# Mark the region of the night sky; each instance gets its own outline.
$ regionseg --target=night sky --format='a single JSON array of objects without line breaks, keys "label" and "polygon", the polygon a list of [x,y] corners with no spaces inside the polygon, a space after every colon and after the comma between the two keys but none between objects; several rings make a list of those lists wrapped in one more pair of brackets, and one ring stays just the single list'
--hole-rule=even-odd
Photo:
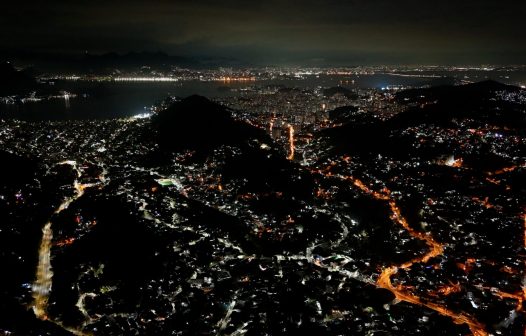
[{"label": "night sky", "polygon": [[257,64],[455,64],[526,64],[526,0],[345,0],[251,1],[244,0],[108,1],[50,1],[12,1],[2,4],[0,19],[0,50],[61,53],[93,53],[141,51],[163,51],[170,54],[191,57],[198,56],[227,57]]}]

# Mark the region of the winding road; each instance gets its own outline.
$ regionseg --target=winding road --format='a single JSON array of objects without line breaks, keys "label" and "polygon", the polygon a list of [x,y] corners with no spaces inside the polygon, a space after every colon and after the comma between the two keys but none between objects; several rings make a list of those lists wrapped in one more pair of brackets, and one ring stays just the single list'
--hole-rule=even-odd
[{"label": "winding road", "polygon": [[[52,223],[51,218],[44,226],[42,231],[43,233],[38,253],[38,261],[35,280],[32,287],[34,301],[32,307],[36,317],[41,320],[47,320],[72,333],[81,336],[90,334],[85,333],[80,330],[63,325],[60,321],[51,319],[47,311],[49,298],[52,288],[53,274],[51,261],[52,257],[51,252],[53,236]],[[73,203],[84,195],[86,189],[94,187],[106,183],[105,171],[99,176],[100,182],[88,184],[81,184],[79,180],[83,174],[75,161],[65,161],[58,164],[61,165],[70,165],[77,173],[77,178],[74,183],[75,194],[63,201],[55,211],[53,215],[57,215],[61,213],[69,207]]]}]

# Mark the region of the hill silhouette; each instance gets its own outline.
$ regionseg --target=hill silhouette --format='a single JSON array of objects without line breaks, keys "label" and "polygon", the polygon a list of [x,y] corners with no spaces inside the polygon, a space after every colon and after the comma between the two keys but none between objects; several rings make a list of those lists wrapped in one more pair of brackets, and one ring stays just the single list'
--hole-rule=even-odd
[{"label": "hill silhouette", "polygon": [[264,131],[241,121],[235,120],[226,108],[201,96],[194,95],[177,102],[154,117],[153,124],[160,134],[158,140],[162,149],[178,151],[186,149],[209,152],[221,145],[239,145],[251,139],[258,139],[270,143],[270,139]]},{"label": "hill silhouette", "polygon": [[445,85],[428,88],[418,89],[411,89],[402,91],[397,94],[397,99],[401,101],[406,100],[412,101],[421,100],[438,100],[441,102],[456,102],[460,103],[478,101],[491,98],[491,94],[498,91],[520,91],[521,89],[517,87],[508,85],[492,80],[487,80],[470,84],[457,86],[451,85]]},{"label": "hill silhouette", "polygon": [[2,54],[8,59],[25,64],[32,64],[42,71],[47,72],[60,72],[69,71],[77,73],[94,74],[110,74],[117,69],[127,71],[135,71],[139,68],[146,66],[153,70],[169,71],[173,66],[198,69],[223,66],[236,66],[244,63],[236,59],[224,57],[213,56],[188,57],[175,55],[171,55],[161,51],[133,51],[124,53],[110,52],[100,54],[85,52],[83,53],[41,52],[22,50],[2,50]]},{"label": "hill silhouette", "polygon": [[28,72],[16,70],[13,65],[7,62],[0,62],[0,96],[23,94],[30,92],[32,90],[36,89],[38,85],[34,77],[31,76]]},{"label": "hill silhouette", "polygon": [[459,86],[441,86],[432,88],[408,90],[400,93],[396,97],[398,101],[407,104],[420,105],[398,115],[389,122],[394,126],[401,126],[412,124],[430,123],[444,125],[455,119],[470,118],[492,124],[515,127],[519,125],[526,125],[522,107],[515,103],[495,99],[495,92],[517,93],[522,90],[518,87],[507,85],[491,80]]},{"label": "hill silhouette", "polygon": [[272,141],[265,131],[243,122],[234,119],[226,108],[200,96],[190,96],[174,104],[166,110],[158,114],[152,122],[157,132],[160,149],[166,152],[174,151],[191,150],[195,152],[192,158],[198,161],[206,160],[215,163],[215,174],[222,176],[222,181],[239,181],[234,184],[243,185],[241,193],[272,193],[279,192],[283,193],[283,198],[274,200],[268,200],[268,204],[272,204],[273,211],[277,211],[278,205],[285,203],[284,199],[293,200],[284,211],[298,205],[298,200],[312,198],[312,182],[308,173],[300,169],[297,164],[287,159],[282,149]]},{"label": "hill silhouette", "polygon": [[0,162],[3,163],[0,169],[0,184],[5,187],[9,187],[13,185],[29,182],[35,173],[37,165],[35,161],[28,158],[23,157],[1,150],[0,151]]},{"label": "hill silhouette", "polygon": [[[350,122],[340,127],[320,132],[320,137],[327,137],[337,151],[347,151],[363,153],[387,153],[393,155],[410,155],[411,149],[411,142],[402,136],[393,136],[393,133],[415,126],[424,125],[434,125],[440,127],[458,127],[458,122],[464,120],[470,120],[477,123],[507,127],[513,129],[520,129],[526,127],[526,115],[524,111],[524,105],[511,101],[496,99],[496,92],[514,93],[521,92],[520,88],[503,84],[493,81],[485,81],[477,83],[459,86],[441,86],[432,88],[407,90],[397,94],[396,98],[399,103],[407,105],[408,109],[388,120],[382,121],[366,115],[361,117],[357,122]],[[438,153],[427,153],[432,156]],[[442,150],[437,148],[438,152]]]},{"label": "hill silhouette", "polygon": [[329,111],[329,118],[330,118],[332,122],[339,123],[345,123],[349,121],[355,116],[358,111],[358,108],[354,106],[341,106]]}]

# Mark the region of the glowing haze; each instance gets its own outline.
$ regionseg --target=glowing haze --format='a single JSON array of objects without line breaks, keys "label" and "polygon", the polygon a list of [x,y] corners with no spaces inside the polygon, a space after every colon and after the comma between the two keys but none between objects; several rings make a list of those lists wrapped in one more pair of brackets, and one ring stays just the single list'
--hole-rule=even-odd
[{"label": "glowing haze", "polygon": [[514,0],[468,0],[460,1],[374,0],[360,1],[356,0],[252,1],[231,0],[219,1],[191,1],[187,0],[169,1],[52,1],[44,2],[10,2],[3,5],[0,23],[0,41],[3,49],[31,52],[68,52],[79,53],[87,50],[94,53],[162,50],[170,54],[192,57],[199,56],[227,57],[256,64],[353,64],[440,63],[445,64],[480,63],[518,64],[526,58],[526,36],[523,32],[523,19],[526,14],[526,2]]}]

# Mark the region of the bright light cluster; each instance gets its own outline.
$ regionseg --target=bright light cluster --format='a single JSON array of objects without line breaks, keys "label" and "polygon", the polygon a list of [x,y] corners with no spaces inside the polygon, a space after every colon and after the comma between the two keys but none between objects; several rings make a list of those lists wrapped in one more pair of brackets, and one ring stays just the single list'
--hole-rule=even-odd
[{"label": "bright light cluster", "polygon": [[123,82],[177,82],[178,80],[177,78],[167,77],[118,77],[114,78],[114,81]]}]

